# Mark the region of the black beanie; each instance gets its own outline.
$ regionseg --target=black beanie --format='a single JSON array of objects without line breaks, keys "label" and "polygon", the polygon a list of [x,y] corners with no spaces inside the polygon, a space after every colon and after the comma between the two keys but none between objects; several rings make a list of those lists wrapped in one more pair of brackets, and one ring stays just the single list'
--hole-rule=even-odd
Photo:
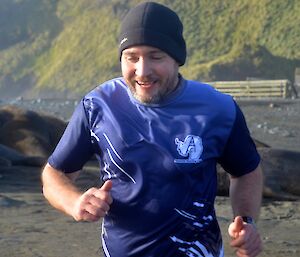
[{"label": "black beanie", "polygon": [[186,55],[186,45],[182,34],[183,30],[183,26],[177,14],[166,6],[153,2],[146,2],[136,6],[128,12],[122,22],[119,41],[119,50],[120,58],[124,49],[137,45],[146,45],[155,47],[165,52],[178,62],[180,66],[185,63]]}]

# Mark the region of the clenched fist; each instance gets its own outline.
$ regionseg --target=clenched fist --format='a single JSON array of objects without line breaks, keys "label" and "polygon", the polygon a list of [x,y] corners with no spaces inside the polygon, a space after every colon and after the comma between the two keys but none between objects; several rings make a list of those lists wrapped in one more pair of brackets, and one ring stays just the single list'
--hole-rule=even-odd
[{"label": "clenched fist", "polygon": [[113,201],[110,191],[112,188],[112,181],[106,181],[101,188],[93,188],[95,187],[89,189],[79,197],[75,204],[72,214],[73,218],[77,221],[98,221],[99,219],[104,217],[109,210],[111,205]]},{"label": "clenched fist", "polygon": [[244,222],[241,216],[237,216],[234,220],[229,226],[228,231],[229,234],[232,239],[230,245],[235,248],[236,248],[236,255],[240,257],[254,257],[258,255],[262,250],[262,242],[259,234],[257,230],[253,224],[249,224]]}]

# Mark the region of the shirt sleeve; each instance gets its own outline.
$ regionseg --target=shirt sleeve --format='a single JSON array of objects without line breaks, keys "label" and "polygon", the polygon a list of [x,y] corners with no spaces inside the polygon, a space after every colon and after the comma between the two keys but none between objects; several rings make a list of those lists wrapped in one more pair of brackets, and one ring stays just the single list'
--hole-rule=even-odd
[{"label": "shirt sleeve", "polygon": [[235,102],[236,110],[236,117],[229,137],[221,157],[220,156],[219,162],[225,171],[236,177],[244,175],[254,170],[258,165],[260,161],[260,157],[258,153],[254,142],[250,135],[246,122],[245,118],[239,106]]},{"label": "shirt sleeve", "polygon": [[86,113],[84,108],[83,101],[81,101],[76,108],[64,133],[54,151],[50,157],[49,156],[48,162],[51,166],[66,173],[74,172],[80,170],[86,162],[90,159],[94,152],[92,142],[91,142],[89,125],[87,120]]}]

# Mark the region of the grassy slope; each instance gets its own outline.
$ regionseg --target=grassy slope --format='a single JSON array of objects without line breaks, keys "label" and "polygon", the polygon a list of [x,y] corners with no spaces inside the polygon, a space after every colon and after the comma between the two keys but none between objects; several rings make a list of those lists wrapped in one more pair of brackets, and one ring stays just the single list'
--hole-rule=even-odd
[{"label": "grassy slope", "polygon": [[[56,89],[71,88],[76,92],[85,91],[102,79],[107,79],[115,74],[119,67],[117,60],[117,50],[111,46],[116,45],[116,36],[118,25],[116,19],[108,19],[107,16],[112,17],[113,13],[111,8],[99,8],[96,3],[95,6],[89,6],[80,11],[80,15],[75,15],[71,17],[69,22],[67,17],[62,13],[59,17],[65,20],[65,26],[63,32],[55,40],[52,47],[43,55],[39,58],[35,66],[38,79],[38,86],[43,87],[47,85],[53,85]],[[43,65],[49,62],[49,66]]]},{"label": "grassy slope", "polygon": [[[124,1],[108,0],[59,0],[2,0],[0,4],[0,31],[1,35],[0,44],[0,89],[6,86],[20,88],[34,86],[39,90],[70,90],[77,94],[81,94],[103,81],[120,74],[117,47],[117,36],[119,28],[119,20],[130,7],[141,1],[133,0]],[[243,79],[248,76],[271,78],[288,78],[292,80],[295,67],[300,65],[300,1],[296,0],[283,1],[279,0],[238,0],[234,1],[212,0],[161,0],[160,2],[168,5],[178,12],[185,26],[184,34],[187,42],[188,50],[188,61],[181,71],[187,78],[208,80]]]}]

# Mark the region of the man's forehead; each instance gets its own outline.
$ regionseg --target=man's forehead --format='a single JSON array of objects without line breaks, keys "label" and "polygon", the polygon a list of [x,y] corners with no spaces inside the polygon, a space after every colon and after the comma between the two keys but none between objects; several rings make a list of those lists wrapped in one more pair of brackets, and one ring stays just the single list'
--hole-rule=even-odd
[{"label": "man's forehead", "polygon": [[124,50],[123,49],[123,54],[149,54],[160,53],[164,53],[163,51],[157,48],[150,46],[141,45],[137,46],[133,46],[128,48]]}]

